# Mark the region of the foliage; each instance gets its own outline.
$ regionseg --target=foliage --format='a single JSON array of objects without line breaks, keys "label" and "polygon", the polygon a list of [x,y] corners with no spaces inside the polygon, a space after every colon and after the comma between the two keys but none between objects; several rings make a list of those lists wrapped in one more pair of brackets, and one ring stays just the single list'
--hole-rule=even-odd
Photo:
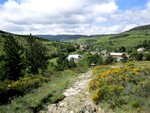
[{"label": "foliage", "polygon": [[24,70],[24,66],[23,62],[24,64],[23,55],[23,47],[20,45],[18,43],[14,38],[14,37],[10,35],[7,37],[5,37],[4,47],[4,51],[5,53],[3,57],[3,64],[1,68],[3,73],[1,78],[4,79],[8,78],[7,79],[15,80],[19,79],[19,77],[23,76],[22,73],[23,68]]},{"label": "foliage", "polygon": [[103,59],[102,56],[97,54],[93,55],[91,54],[87,54],[84,59],[86,61],[88,66],[91,66],[91,64],[100,65],[104,64],[103,63]]},{"label": "foliage", "polygon": [[110,39],[115,39],[120,38],[124,38],[130,35],[128,34],[123,33],[110,37]]},{"label": "foliage", "polygon": [[146,53],[144,56],[146,61],[147,60],[150,61],[150,53]]},{"label": "foliage", "polygon": [[69,67],[69,63],[66,57],[67,57],[67,54],[61,53],[58,58],[57,61],[57,66],[56,67],[58,71],[62,71],[62,70],[70,68]]},{"label": "foliage", "polygon": [[47,68],[48,62],[47,48],[44,46],[43,45],[43,44],[38,41],[33,37],[30,35],[30,36],[26,38],[27,42],[27,48],[25,56],[26,56],[27,67],[29,67],[31,72],[31,73],[36,74],[37,74],[39,69],[43,70],[42,71],[42,72]]},{"label": "foliage", "polygon": [[69,62],[69,67],[72,68],[76,68],[76,64],[73,58],[71,58]]},{"label": "foliage", "polygon": [[113,57],[109,55],[110,56],[106,56],[103,62],[104,65],[112,64],[114,60],[114,58]]},{"label": "foliage", "polygon": [[8,79],[3,82],[1,80],[0,83],[4,83],[3,84],[0,88],[0,96],[4,98],[2,98],[0,99],[0,103],[4,104],[9,102],[11,98],[13,98],[15,96],[20,96],[26,94],[28,92],[29,92],[35,88],[37,88],[43,84],[44,83],[50,81],[50,79],[46,77],[36,77],[32,76],[34,77],[25,77],[21,79],[16,81],[8,80]]},{"label": "foliage", "polygon": [[144,110],[149,108],[148,102],[144,100],[150,99],[150,74],[150,68],[146,66],[139,68],[140,67],[135,67],[134,64],[130,63],[125,64],[127,65],[124,64],[124,67],[120,67],[112,68],[108,66],[101,66],[94,68],[93,72],[95,75],[95,76],[90,82],[88,86],[88,90],[90,91],[92,96],[91,95],[92,100],[96,103],[107,103],[110,107],[112,109],[116,110],[116,108],[121,108],[119,109],[126,110],[122,108],[127,105],[131,107],[129,110],[132,108],[136,111],[146,112],[146,110]]},{"label": "foliage", "polygon": [[135,50],[133,50],[130,55],[130,59],[132,60],[136,60],[139,61],[143,60],[143,54],[141,53],[139,53]]},{"label": "foliage", "polygon": [[[62,95],[63,90],[67,88],[71,83],[75,81],[76,77],[73,73],[75,73],[76,72],[71,72],[71,70],[67,71],[66,71],[58,73],[53,74],[53,76],[51,76],[51,82],[42,83],[40,87],[36,89],[32,89],[32,91],[27,93],[26,95],[22,96],[12,99],[10,104],[4,105],[0,105],[0,112],[3,113],[33,113],[37,112],[42,109],[44,109],[44,105],[42,104],[51,103],[56,103],[65,97],[64,96],[63,93]],[[22,81],[24,80],[27,81],[28,79],[29,78],[24,78]],[[61,82],[60,80],[61,78]]]}]

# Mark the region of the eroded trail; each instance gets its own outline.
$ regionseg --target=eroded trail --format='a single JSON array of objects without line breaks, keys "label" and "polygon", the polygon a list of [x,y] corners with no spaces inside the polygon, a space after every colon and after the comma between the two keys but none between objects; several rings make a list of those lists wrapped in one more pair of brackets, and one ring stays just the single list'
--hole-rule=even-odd
[{"label": "eroded trail", "polygon": [[63,94],[66,96],[63,100],[56,104],[51,104],[47,106],[47,110],[46,113],[102,113],[104,112],[100,109],[96,109],[93,104],[90,98],[89,91],[88,93],[87,87],[89,82],[92,78],[92,73],[90,70],[89,72],[82,74],[84,75],[79,76],[76,82],[75,82],[73,86],[67,89],[66,90]]}]

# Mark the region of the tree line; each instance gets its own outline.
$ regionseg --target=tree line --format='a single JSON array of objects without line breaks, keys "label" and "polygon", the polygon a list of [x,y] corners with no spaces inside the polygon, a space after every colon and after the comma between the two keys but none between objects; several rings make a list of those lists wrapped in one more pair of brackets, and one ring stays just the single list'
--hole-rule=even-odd
[{"label": "tree line", "polygon": [[21,77],[25,75],[27,73],[38,74],[38,73],[40,69],[43,73],[46,69],[48,64],[48,58],[47,49],[44,45],[31,35],[25,38],[26,42],[26,43],[25,47],[18,43],[18,41],[10,34],[9,36],[5,36],[5,40],[3,50],[4,52],[5,53],[0,56],[0,79],[3,80],[7,79],[16,81],[17,80]]}]

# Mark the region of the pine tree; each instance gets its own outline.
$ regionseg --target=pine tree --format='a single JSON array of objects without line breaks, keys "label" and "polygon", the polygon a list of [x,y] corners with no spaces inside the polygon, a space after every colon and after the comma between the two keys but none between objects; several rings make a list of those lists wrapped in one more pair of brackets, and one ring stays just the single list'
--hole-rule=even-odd
[{"label": "pine tree", "polygon": [[70,68],[76,68],[76,64],[73,58],[71,58],[69,62]]},{"label": "pine tree", "polygon": [[26,40],[27,40],[27,44],[26,57],[27,66],[30,68],[30,72],[34,74],[38,74],[40,68],[42,71],[42,72],[47,68],[48,62],[48,58],[47,51],[48,49],[41,43],[35,39],[36,38],[30,35]]},{"label": "pine tree", "polygon": [[5,73],[5,78],[6,78],[13,80],[17,80],[20,76],[24,76],[22,74],[22,70],[24,69],[23,60],[23,47],[20,45],[18,43],[14,38],[12,35],[7,36],[9,37],[5,37],[4,48],[5,55],[4,56],[4,60],[5,62],[3,68],[4,68],[3,70]]}]

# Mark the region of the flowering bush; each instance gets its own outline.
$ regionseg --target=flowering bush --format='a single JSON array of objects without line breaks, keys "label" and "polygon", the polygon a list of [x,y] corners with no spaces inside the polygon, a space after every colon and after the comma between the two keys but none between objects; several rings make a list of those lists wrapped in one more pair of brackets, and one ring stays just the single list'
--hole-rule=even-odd
[{"label": "flowering bush", "polygon": [[[0,98],[0,103],[3,103],[1,104],[5,103],[10,102],[8,101],[12,98],[11,97],[15,96],[19,96],[31,91],[33,89],[39,87],[42,83],[50,81],[50,79],[46,77],[35,76],[33,77],[25,77],[21,79],[16,81],[8,80],[7,79],[3,82],[0,81],[0,93],[0,97],[4,97],[1,99]],[[3,85],[1,85],[2,82]]]},{"label": "flowering bush", "polygon": [[138,65],[137,67],[132,63],[134,62],[130,62],[121,67],[114,68],[106,66],[100,66],[93,69],[94,77],[90,82],[88,86],[89,93],[90,91],[92,100],[96,103],[99,103],[104,102],[109,104],[111,108],[113,108],[121,106],[129,105],[136,109],[138,112],[142,110],[142,107],[144,107],[147,105],[149,105],[144,100],[149,98],[150,100],[150,68],[147,68],[147,66],[141,68],[140,69]]}]

